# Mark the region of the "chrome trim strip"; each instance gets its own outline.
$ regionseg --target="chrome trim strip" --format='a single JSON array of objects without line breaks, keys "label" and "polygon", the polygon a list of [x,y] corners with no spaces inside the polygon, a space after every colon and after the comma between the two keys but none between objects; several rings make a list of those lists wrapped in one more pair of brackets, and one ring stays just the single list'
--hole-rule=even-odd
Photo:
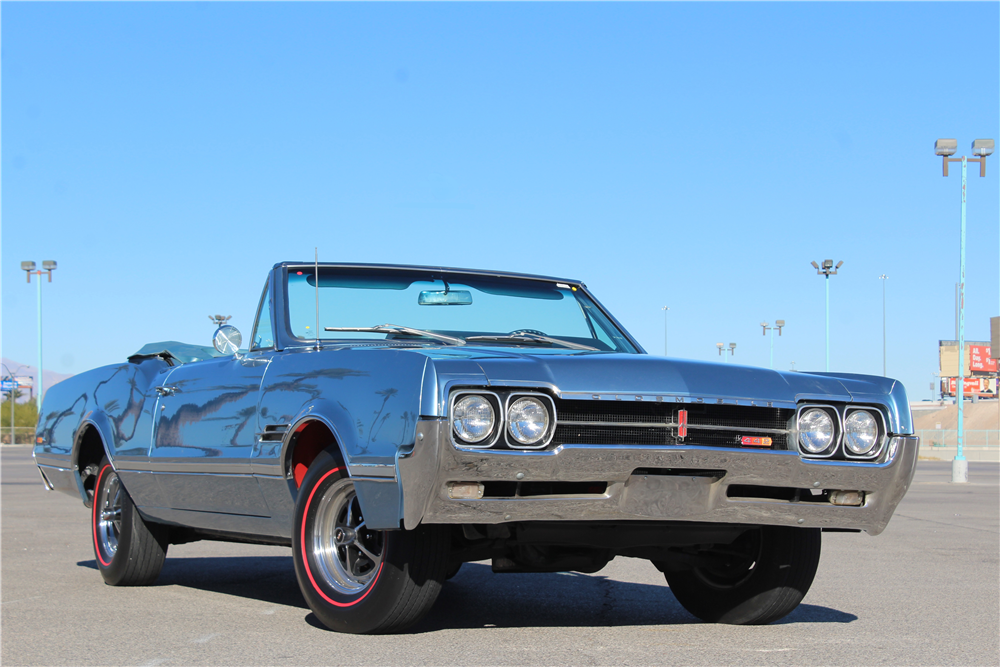
[{"label": "chrome trim strip", "polygon": [[[557,425],[582,426],[618,427],[651,428],[660,428],[665,429],[676,428],[680,425],[676,422],[626,422],[570,421],[559,421]],[[783,429],[755,427],[729,426],[687,423],[688,430],[709,430],[743,432],[753,432],[790,435],[791,429]]]},{"label": "chrome trim strip", "polygon": [[348,470],[350,477],[368,477],[391,478],[395,479],[396,475],[396,468],[394,464],[358,463],[348,464]]},{"label": "chrome trim strip", "polygon": [[[656,394],[628,392],[610,393],[595,390],[591,392],[557,392],[557,396],[561,399],[612,402],[645,402],[742,406],[769,408],[795,409],[798,404],[794,401],[766,400],[725,396],[694,396],[683,394]],[[849,396],[845,400],[850,401]]]}]

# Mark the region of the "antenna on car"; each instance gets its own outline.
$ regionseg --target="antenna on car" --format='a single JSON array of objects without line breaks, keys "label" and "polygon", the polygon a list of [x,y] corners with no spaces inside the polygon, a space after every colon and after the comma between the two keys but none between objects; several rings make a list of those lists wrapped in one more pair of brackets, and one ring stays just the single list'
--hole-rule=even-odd
[{"label": "antenna on car", "polygon": [[318,247],[314,247],[315,255],[314,254],[315,277],[316,312],[316,349],[320,350],[319,307],[319,284],[318,261]]}]

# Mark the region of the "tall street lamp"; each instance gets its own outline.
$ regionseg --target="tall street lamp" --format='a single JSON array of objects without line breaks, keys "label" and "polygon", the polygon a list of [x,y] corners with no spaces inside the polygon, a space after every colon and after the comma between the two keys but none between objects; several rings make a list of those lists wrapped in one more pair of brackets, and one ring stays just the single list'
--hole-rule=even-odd
[{"label": "tall street lamp", "polygon": [[52,271],[57,268],[57,262],[48,260],[42,262],[43,270],[36,270],[36,264],[32,261],[21,261],[21,268],[26,271],[27,281],[30,285],[32,275],[37,276],[37,324],[38,346],[37,386],[36,403],[39,417],[41,417],[41,410],[43,394],[42,345],[42,306],[41,275],[48,273],[48,282],[52,282]]},{"label": "tall street lamp", "polygon": [[959,375],[956,386],[958,413],[957,452],[953,462],[952,483],[964,483],[968,481],[968,463],[964,456],[963,446],[964,434],[963,414],[965,369],[964,318],[965,267],[966,225],[967,162],[978,162],[980,166],[980,176],[985,177],[986,158],[994,151],[994,141],[990,139],[977,139],[971,144],[972,152],[978,158],[950,158],[957,151],[957,139],[938,139],[935,143],[935,153],[943,158],[943,176],[948,177],[948,166],[950,162],[961,162],[962,168],[960,247],[959,314],[958,336],[959,356]]},{"label": "tall street lamp", "polygon": [[724,356],[724,362],[728,363],[729,356],[733,356],[735,353],[736,343],[729,343],[728,350],[723,343],[716,343],[720,355]]},{"label": "tall street lamp", "polygon": [[883,309],[883,376],[887,377],[886,368],[886,319],[885,282],[889,276],[882,274],[878,277],[882,283]]},{"label": "tall street lamp", "polygon": [[770,327],[767,322],[762,322],[761,325],[763,328],[762,334],[766,335],[768,331],[771,331],[770,344],[770,368],[774,369],[773,360],[773,339],[774,331],[777,330],[780,338],[781,334],[781,330],[785,325],[785,320],[775,320],[775,327]]},{"label": "tall street lamp", "polygon": [[817,275],[824,275],[826,288],[825,290],[826,300],[826,371],[830,371],[830,338],[829,293],[829,276],[838,274],[838,269],[845,263],[841,260],[834,266],[833,260],[827,259],[822,261],[822,267],[814,261],[810,263],[817,271]]},{"label": "tall street lamp", "polygon": [[670,307],[664,306],[660,309],[664,312],[664,356],[667,356],[668,352],[667,353],[668,347],[667,345],[668,341],[667,318],[667,313]]}]

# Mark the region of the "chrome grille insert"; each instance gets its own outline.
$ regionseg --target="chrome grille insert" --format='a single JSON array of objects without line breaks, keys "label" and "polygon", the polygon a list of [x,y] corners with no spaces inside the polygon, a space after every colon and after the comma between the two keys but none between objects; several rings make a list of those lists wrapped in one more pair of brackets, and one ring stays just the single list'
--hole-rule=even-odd
[{"label": "chrome grille insert", "polygon": [[[766,436],[772,439],[771,449],[787,449],[794,410],[782,408],[713,404],[624,402],[556,400],[558,419],[553,444],[692,445],[698,445],[742,448],[741,440],[745,436]],[[687,411],[687,436],[682,438],[678,436],[679,410]],[[745,446],[749,449],[763,449],[759,446]]]}]

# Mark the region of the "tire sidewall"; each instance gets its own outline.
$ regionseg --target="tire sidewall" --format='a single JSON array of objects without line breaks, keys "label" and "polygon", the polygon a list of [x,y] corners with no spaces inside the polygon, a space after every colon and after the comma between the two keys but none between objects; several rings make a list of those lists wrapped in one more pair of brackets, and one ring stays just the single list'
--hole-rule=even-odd
[{"label": "tire sidewall", "polygon": [[117,549],[111,558],[101,550],[101,541],[98,524],[101,498],[104,489],[117,474],[106,457],[100,464],[92,505],[91,528],[93,545],[97,567],[107,584],[116,585],[124,578],[128,564],[128,555],[131,549],[131,542],[134,532],[132,528],[134,505],[118,478],[121,496],[121,528],[119,532]]},{"label": "tire sidewall", "polygon": [[731,624],[766,624],[783,617],[799,604],[811,585],[819,561],[819,529],[764,526],[761,530],[761,545],[757,563],[752,572],[739,584],[729,587],[718,587],[706,582],[697,572],[689,571],[667,576],[669,585],[682,605],[702,620]]}]

